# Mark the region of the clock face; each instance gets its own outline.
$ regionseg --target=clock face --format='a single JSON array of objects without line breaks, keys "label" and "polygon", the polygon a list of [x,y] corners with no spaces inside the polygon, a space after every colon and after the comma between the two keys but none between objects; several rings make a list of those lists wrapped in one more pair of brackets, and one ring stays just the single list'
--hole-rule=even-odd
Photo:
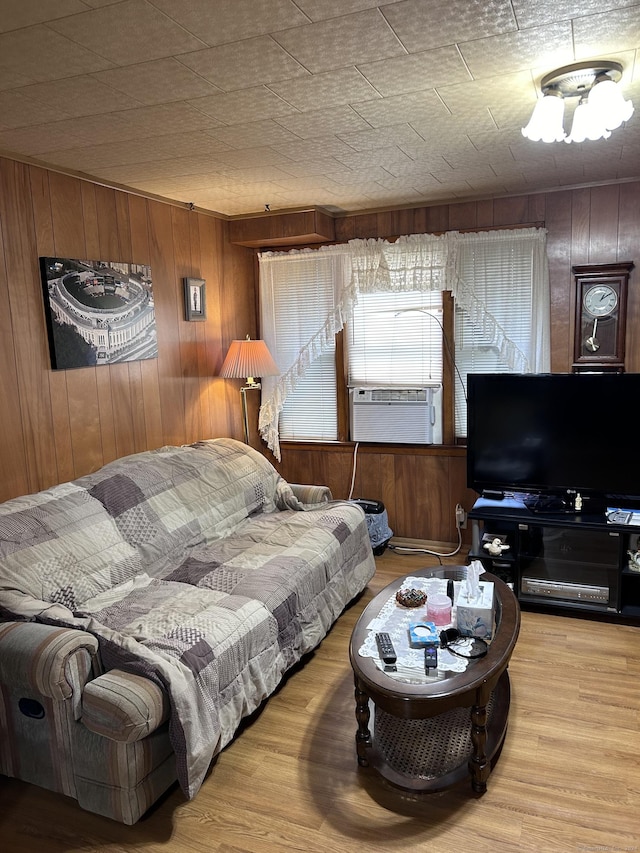
[{"label": "clock face", "polygon": [[618,296],[616,290],[611,286],[604,284],[598,284],[591,287],[585,291],[583,299],[584,307],[588,314],[595,318],[602,318],[607,317],[614,312],[618,304]]}]

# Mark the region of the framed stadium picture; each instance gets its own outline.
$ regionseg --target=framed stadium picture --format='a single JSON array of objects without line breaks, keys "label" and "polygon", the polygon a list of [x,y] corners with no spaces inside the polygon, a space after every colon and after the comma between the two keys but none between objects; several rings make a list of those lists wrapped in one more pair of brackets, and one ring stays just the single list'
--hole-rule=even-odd
[{"label": "framed stadium picture", "polygon": [[67,369],[157,358],[158,351],[151,269],[148,265],[118,262],[52,257],[40,257],[40,266],[52,369]]}]

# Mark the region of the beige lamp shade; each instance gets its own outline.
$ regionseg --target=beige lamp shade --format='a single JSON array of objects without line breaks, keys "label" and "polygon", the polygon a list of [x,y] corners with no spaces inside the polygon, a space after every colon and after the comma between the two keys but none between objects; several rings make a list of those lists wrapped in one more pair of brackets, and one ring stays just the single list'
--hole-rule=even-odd
[{"label": "beige lamp shade", "polygon": [[224,378],[246,378],[249,384],[253,384],[253,378],[278,375],[280,371],[274,361],[265,342],[261,340],[252,340],[248,337],[244,340],[232,340],[219,375]]}]

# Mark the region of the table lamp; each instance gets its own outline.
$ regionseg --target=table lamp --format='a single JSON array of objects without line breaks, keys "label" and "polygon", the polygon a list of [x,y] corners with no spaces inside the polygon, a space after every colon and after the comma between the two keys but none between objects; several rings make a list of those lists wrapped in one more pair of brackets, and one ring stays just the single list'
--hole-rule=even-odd
[{"label": "table lamp", "polygon": [[246,378],[246,384],[241,389],[244,436],[245,443],[249,444],[249,437],[246,392],[250,390],[259,390],[262,385],[253,378],[278,375],[280,372],[271,355],[266,344],[263,340],[253,340],[247,335],[246,340],[232,340],[219,375],[224,378]]}]

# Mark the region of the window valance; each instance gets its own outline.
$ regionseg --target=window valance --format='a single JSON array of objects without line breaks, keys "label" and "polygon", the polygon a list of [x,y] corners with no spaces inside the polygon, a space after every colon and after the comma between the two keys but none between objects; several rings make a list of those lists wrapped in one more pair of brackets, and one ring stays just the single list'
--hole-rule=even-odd
[{"label": "window valance", "polygon": [[[540,336],[539,352],[525,352],[512,340],[475,289],[474,282],[463,271],[469,268],[470,252],[476,265],[486,263],[492,254],[490,247],[497,244],[530,254],[534,293],[547,319],[541,321],[541,329],[548,328],[548,279],[546,252],[546,230],[539,227],[466,233],[451,231],[441,235],[421,234],[403,236],[392,242],[380,239],[356,239],[341,245],[283,252],[264,252],[259,255],[262,335],[281,370],[281,376],[264,379],[258,430],[276,457],[280,459],[278,420],[287,396],[305,374],[308,365],[324,351],[328,343],[350,318],[360,292],[449,290],[459,307],[499,352],[505,367],[512,371],[527,372],[543,369],[549,341]],[[335,286],[330,306],[324,299],[322,307],[315,305],[312,293],[305,301],[304,309],[307,320],[313,315],[313,331],[309,335],[309,322],[299,339],[282,348],[275,322],[274,301],[302,278],[311,280],[320,274],[333,276]]]}]

